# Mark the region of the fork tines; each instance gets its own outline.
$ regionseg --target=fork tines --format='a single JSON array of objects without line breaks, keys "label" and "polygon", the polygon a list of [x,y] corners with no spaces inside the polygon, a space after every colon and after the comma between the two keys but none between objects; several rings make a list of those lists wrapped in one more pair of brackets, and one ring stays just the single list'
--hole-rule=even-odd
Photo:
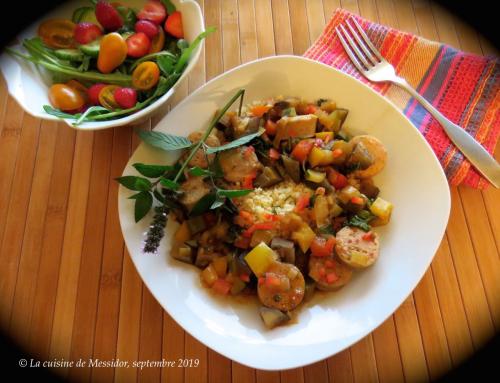
[{"label": "fork tines", "polygon": [[[346,29],[343,25],[336,27],[336,32],[346,52],[359,71],[363,72],[369,70],[374,66],[384,60],[380,53],[375,47],[356,20],[351,16],[345,23],[349,32]],[[357,31],[352,27],[351,22],[357,30]]]}]

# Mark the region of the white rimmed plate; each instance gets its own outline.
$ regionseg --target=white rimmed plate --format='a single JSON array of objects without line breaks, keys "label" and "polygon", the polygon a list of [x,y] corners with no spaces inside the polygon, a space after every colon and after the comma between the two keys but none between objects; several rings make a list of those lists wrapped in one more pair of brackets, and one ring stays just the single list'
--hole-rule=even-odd
[{"label": "white rimmed plate", "polygon": [[[144,282],[161,305],[187,332],[206,345],[225,356],[247,366],[268,370],[287,369],[309,364],[330,356],[353,344],[373,330],[392,314],[416,286],[428,267],[441,241],[449,217],[450,201],[448,183],[438,161],[427,143],[417,130],[395,106],[366,86],[351,77],[320,63],[294,56],[278,56],[255,61],[236,68],[214,79],[186,98],[157,125],[156,130],[182,135],[206,128],[216,109],[224,105],[239,88],[246,88],[245,102],[249,102],[277,95],[298,96],[307,99],[330,98],[350,111],[346,123],[351,132],[372,134],[384,142],[389,154],[388,165],[374,180],[381,190],[381,196],[394,203],[395,207],[390,225],[375,229],[381,236],[381,254],[377,264],[356,274],[351,282],[338,292],[317,296],[301,310],[296,323],[271,330],[265,328],[259,316],[256,302],[243,303],[228,299],[217,299],[200,285],[198,268],[175,261],[169,257],[170,241],[175,225],[170,222],[158,256],[141,254],[143,235],[152,217],[147,217],[138,224],[134,224],[133,201],[126,198],[132,194],[121,186],[119,193],[119,210],[121,226],[130,255]],[[124,171],[124,175],[136,175],[132,163],[167,163],[175,160],[175,153],[169,154],[142,144],[133,154]]]}]

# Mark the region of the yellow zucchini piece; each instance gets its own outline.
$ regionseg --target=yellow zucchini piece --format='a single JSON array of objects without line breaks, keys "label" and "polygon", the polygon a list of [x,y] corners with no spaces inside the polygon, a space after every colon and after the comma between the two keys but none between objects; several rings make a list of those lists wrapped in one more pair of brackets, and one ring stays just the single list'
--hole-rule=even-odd
[{"label": "yellow zucchini piece", "polygon": [[224,278],[226,275],[228,262],[227,261],[227,257],[223,256],[222,257],[218,257],[213,260],[212,263],[213,267],[215,270],[219,278]]},{"label": "yellow zucchini piece", "polygon": [[309,155],[308,160],[312,168],[313,167],[320,166],[320,165],[324,166],[329,165],[333,162],[334,159],[333,152],[329,150],[321,149],[317,147],[313,147]]},{"label": "yellow zucchini piece", "polygon": [[205,268],[201,273],[201,277],[203,281],[204,282],[209,286],[211,287],[215,282],[218,278],[218,277],[217,273],[212,264],[211,264]]},{"label": "yellow zucchini piece", "polygon": [[315,234],[313,230],[307,224],[303,224],[300,228],[292,233],[291,237],[299,246],[304,253],[308,250],[314,239],[316,235]]},{"label": "yellow zucchini piece", "polygon": [[245,256],[245,260],[252,271],[257,277],[261,276],[269,267],[276,259],[276,255],[274,251],[268,246],[263,242],[262,242],[255,247]]},{"label": "yellow zucchini piece", "polygon": [[332,140],[333,140],[334,134],[333,132],[328,131],[326,132],[319,132],[315,134],[316,138],[318,138],[324,141],[324,142],[328,142]]},{"label": "yellow zucchini piece", "polygon": [[320,227],[328,224],[328,217],[329,213],[328,204],[326,197],[321,195],[317,195],[315,201],[313,210],[316,223],[317,227]]},{"label": "yellow zucchini piece", "polygon": [[376,216],[381,219],[381,221],[386,223],[389,221],[393,208],[393,204],[379,197],[377,197],[377,199],[372,203],[370,207],[370,211]]},{"label": "yellow zucchini piece", "polygon": [[316,171],[309,169],[306,172],[305,177],[308,181],[316,183],[320,183],[325,179],[326,175],[326,173]]}]

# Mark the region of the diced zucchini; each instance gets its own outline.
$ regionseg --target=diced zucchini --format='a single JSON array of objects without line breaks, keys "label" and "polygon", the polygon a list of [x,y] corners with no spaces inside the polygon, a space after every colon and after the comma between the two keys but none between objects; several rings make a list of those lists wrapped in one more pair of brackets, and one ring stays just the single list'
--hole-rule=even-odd
[{"label": "diced zucchini", "polygon": [[332,150],[332,153],[335,153],[334,158],[332,162],[332,164],[339,165],[344,163],[351,154],[353,147],[352,143],[347,142],[342,140],[335,140],[333,143],[331,150]]},{"label": "diced zucchini", "polygon": [[281,158],[282,158],[283,164],[287,173],[292,179],[295,182],[300,182],[300,163],[294,159],[291,158],[285,155],[282,155]]},{"label": "diced zucchini", "polygon": [[254,274],[258,277],[262,275],[270,266],[276,259],[276,253],[269,247],[263,242],[255,247],[245,256],[245,260]]},{"label": "diced zucchini", "polygon": [[305,177],[306,180],[315,183],[321,183],[326,177],[326,173],[322,172],[315,171],[310,169],[309,168],[306,172]]},{"label": "diced zucchini", "polygon": [[313,230],[307,224],[303,224],[300,228],[292,233],[291,237],[299,246],[301,250],[305,253],[309,248],[313,241],[315,237],[315,234]]},{"label": "diced zucchini", "polygon": [[282,180],[282,179],[278,173],[271,167],[268,166],[264,167],[263,171],[256,179],[253,186],[264,188],[269,187],[278,183]]},{"label": "diced zucchini", "polygon": [[375,216],[379,217],[383,221],[387,220],[388,221],[391,215],[393,208],[393,204],[379,197],[377,197],[375,201],[371,204],[370,209],[370,210]]},{"label": "diced zucchini", "polygon": [[361,267],[365,267],[369,265],[370,261],[369,257],[365,254],[359,252],[353,251],[350,255],[349,262],[353,264],[354,265]]},{"label": "diced zucchini", "polygon": [[334,111],[330,113],[329,117],[333,122],[329,130],[336,132],[340,131],[341,128],[346,118],[348,113],[348,109],[335,109]]},{"label": "diced zucchini", "polygon": [[236,295],[238,294],[245,289],[246,285],[246,283],[242,281],[239,277],[235,277],[230,291],[231,295]]},{"label": "diced zucchini", "polygon": [[320,166],[324,166],[332,164],[334,160],[334,156],[332,151],[330,150],[322,149],[317,147],[313,147],[310,153],[309,152],[308,160],[312,168],[313,167]]},{"label": "diced zucchini", "polygon": [[313,210],[315,220],[318,227],[323,226],[328,224],[328,218],[329,214],[328,203],[326,197],[321,195],[317,195],[315,200]]},{"label": "diced zucchini", "polygon": [[287,322],[291,319],[289,315],[279,310],[272,308],[264,307],[260,307],[260,313],[261,317],[265,325],[270,329]]},{"label": "diced zucchini", "polygon": [[343,203],[341,204],[347,205],[350,200],[354,197],[361,197],[361,194],[358,189],[357,190],[354,186],[348,185],[341,189],[339,193],[338,194],[338,199]]},{"label": "diced zucchini", "polygon": [[187,246],[180,246],[179,248],[172,251],[171,254],[173,258],[186,263],[193,264],[194,256],[193,249],[190,247],[186,245]]}]

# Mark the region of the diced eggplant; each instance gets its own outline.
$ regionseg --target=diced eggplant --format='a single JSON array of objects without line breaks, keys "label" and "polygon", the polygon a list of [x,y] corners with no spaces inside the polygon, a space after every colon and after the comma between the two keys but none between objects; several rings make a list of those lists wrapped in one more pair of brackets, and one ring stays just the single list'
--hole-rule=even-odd
[{"label": "diced eggplant", "polygon": [[295,266],[300,270],[303,275],[308,275],[308,270],[309,256],[308,254],[303,252],[303,251],[299,249],[296,251],[295,258]]},{"label": "diced eggplant", "polygon": [[206,266],[212,262],[212,260],[219,256],[219,254],[215,252],[211,249],[203,247],[199,247],[197,253],[196,258],[195,265],[200,268],[205,268]]},{"label": "diced eggplant", "polygon": [[272,308],[264,307],[264,306],[260,308],[260,314],[263,321],[266,326],[270,329],[283,324],[287,322],[291,319],[288,314],[276,309]]},{"label": "diced eggplant", "polygon": [[187,220],[187,224],[189,228],[191,235],[194,235],[198,233],[207,229],[207,227],[204,219],[203,216],[196,216]]},{"label": "diced eggplant", "polygon": [[283,164],[283,165],[286,171],[290,177],[293,181],[299,183],[300,181],[300,163],[297,161],[287,156],[283,155],[281,156]]},{"label": "diced eggplant", "polygon": [[181,191],[183,192],[180,201],[190,212],[196,204],[206,195],[210,193],[211,190],[208,184],[204,181],[202,177],[189,177],[181,186]]},{"label": "diced eggplant", "polygon": [[377,198],[378,195],[380,191],[378,187],[374,185],[373,181],[370,177],[366,179],[362,179],[360,182],[360,192],[365,195],[369,198],[372,199]]},{"label": "diced eggplant", "polygon": [[280,176],[277,172],[277,171],[270,167],[266,166],[263,170],[261,174],[257,177],[254,183],[255,186],[258,187],[264,188],[269,187],[278,183],[283,180]]},{"label": "diced eggplant", "polygon": [[236,295],[238,294],[245,289],[246,285],[246,283],[241,280],[242,279],[235,277],[237,278],[234,278],[232,286],[230,291],[231,295]]},{"label": "diced eggplant", "polygon": [[252,235],[250,242],[250,247],[253,248],[258,245],[262,242],[269,244],[271,241],[274,235],[272,231],[266,230],[256,230]]},{"label": "diced eggplant", "polygon": [[279,254],[280,258],[283,262],[288,263],[295,264],[295,247],[293,242],[282,238],[276,237],[271,240],[271,248],[275,250]]},{"label": "diced eggplant", "polygon": [[194,259],[194,255],[193,250],[190,246],[184,245],[179,247],[176,251],[171,252],[173,258],[178,260],[189,264],[193,264]]},{"label": "diced eggplant", "polygon": [[369,168],[373,163],[374,159],[370,152],[363,142],[358,142],[355,146],[351,154],[348,158],[346,162],[347,166],[356,166],[358,170],[363,170]]},{"label": "diced eggplant", "polygon": [[338,108],[333,111],[330,115],[330,116],[334,121],[331,130],[335,132],[339,132],[348,114],[348,110],[346,109]]},{"label": "diced eggplant", "polygon": [[314,137],[316,130],[316,124],[318,117],[312,114],[302,115],[290,117],[285,116],[280,119],[277,124],[277,131],[273,143],[274,147],[278,148],[282,140],[286,140],[290,137],[303,138]]}]

